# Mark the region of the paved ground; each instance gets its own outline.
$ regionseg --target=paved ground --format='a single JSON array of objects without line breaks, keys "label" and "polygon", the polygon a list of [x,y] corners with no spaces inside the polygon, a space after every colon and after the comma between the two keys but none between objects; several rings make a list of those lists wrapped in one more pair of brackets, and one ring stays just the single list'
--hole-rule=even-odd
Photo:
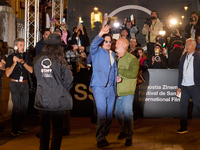
[{"label": "paved ground", "polygon": [[[189,124],[188,128],[189,132],[183,135],[179,135],[174,132],[179,128],[179,120],[177,119],[164,118],[160,119],[144,119],[138,118],[134,123],[133,146],[129,147],[124,146],[125,140],[118,140],[117,137],[120,131],[118,127],[118,122],[114,119],[112,125],[109,135],[108,134],[107,139],[110,144],[108,147],[102,148],[104,149],[115,150],[119,150],[123,149],[124,150],[200,150],[200,119],[196,119],[188,120]],[[98,149],[96,146],[95,133],[95,129],[96,129],[94,124],[90,123],[90,118],[72,117],[71,120],[71,126],[72,130],[69,136],[63,137],[62,145],[61,150],[91,150]],[[8,142],[0,146],[0,150],[37,150],[39,146],[39,139],[35,136],[39,130],[38,121],[34,119],[30,119],[33,121],[31,125],[29,122],[26,127],[29,131],[28,133],[7,141]],[[5,133],[10,134],[10,129],[5,129]],[[2,137],[3,133],[1,131],[0,136],[0,141],[5,138]]]}]

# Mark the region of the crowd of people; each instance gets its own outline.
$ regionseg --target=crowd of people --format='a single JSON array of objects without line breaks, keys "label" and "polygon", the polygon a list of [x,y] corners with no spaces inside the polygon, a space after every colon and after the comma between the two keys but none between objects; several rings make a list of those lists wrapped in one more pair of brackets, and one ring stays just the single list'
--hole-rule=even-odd
[{"label": "crowd of people", "polygon": [[[66,22],[59,23],[55,20],[51,20],[51,27],[44,30],[42,40],[37,43],[35,47],[35,57],[33,63],[29,54],[23,51],[25,43],[23,38],[17,38],[14,43],[14,53],[8,56],[6,62],[1,57],[0,67],[0,71],[5,70],[6,76],[10,78],[10,89],[12,97],[13,106],[12,115],[12,129],[11,134],[17,136],[27,132],[22,126],[23,119],[28,108],[29,94],[29,88],[28,81],[30,74],[34,72],[37,82],[34,107],[39,110],[41,132],[37,135],[40,139],[40,150],[49,149],[49,143],[51,124],[52,120],[52,125],[53,135],[51,143],[51,149],[59,150],[60,148],[63,135],[69,135],[71,130],[69,125],[70,111],[72,108],[72,97],[69,91],[72,86],[74,76],[82,70],[92,71],[90,86],[93,92],[94,102],[94,107],[96,112],[97,122],[96,133],[97,147],[102,147],[110,145],[106,138],[109,132],[113,116],[113,112],[118,122],[121,131],[117,139],[126,139],[125,146],[132,146],[133,126],[133,103],[136,86],[143,82],[142,73],[150,68],[159,69],[179,69],[179,77],[177,95],[181,96],[180,107],[180,122],[181,128],[176,132],[182,134],[188,132],[187,127],[187,107],[191,96],[196,107],[200,112],[200,96],[198,93],[200,85],[200,56],[199,52],[200,46],[200,24],[198,12],[194,11],[191,14],[191,19],[185,29],[187,36],[185,37],[181,35],[182,29],[180,25],[172,24],[168,21],[163,24],[158,18],[158,12],[152,11],[150,17],[146,19],[142,32],[146,39],[147,47],[147,52],[143,49],[137,39],[138,28],[135,23],[135,17],[125,18],[123,23],[119,32],[119,38],[115,39],[112,35],[112,28],[107,24],[103,24],[99,33],[90,44],[85,28],[80,24],[75,27],[71,36],[66,27]],[[168,14],[167,19],[173,19],[173,14]],[[166,35],[160,35],[159,31],[166,31]],[[86,53],[86,47],[90,45],[90,52]],[[108,18],[104,18],[104,22]],[[56,26],[54,30],[52,26]]]}]

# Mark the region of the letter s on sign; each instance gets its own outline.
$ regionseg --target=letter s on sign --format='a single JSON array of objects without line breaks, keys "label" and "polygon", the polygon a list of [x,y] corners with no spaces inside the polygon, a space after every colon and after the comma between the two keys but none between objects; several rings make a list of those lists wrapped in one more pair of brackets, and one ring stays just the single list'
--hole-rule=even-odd
[{"label": "letter s on sign", "polygon": [[[90,94],[88,95],[89,99],[93,100],[93,96],[94,95]],[[89,89],[89,90],[92,94],[92,89],[90,88]]]},{"label": "letter s on sign", "polygon": [[82,84],[77,84],[75,87],[75,91],[78,93],[83,94],[83,97],[79,97],[78,94],[74,94],[74,97],[78,100],[85,100],[87,97],[87,92],[84,91],[79,89],[81,86],[83,89],[87,89],[86,85]]}]

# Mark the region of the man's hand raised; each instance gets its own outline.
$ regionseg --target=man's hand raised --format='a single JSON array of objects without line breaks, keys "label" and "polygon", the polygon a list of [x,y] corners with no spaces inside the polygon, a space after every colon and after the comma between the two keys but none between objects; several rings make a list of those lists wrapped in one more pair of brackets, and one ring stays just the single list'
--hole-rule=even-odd
[{"label": "man's hand raised", "polygon": [[109,32],[110,26],[109,25],[105,25],[105,27],[104,25],[99,33],[99,37],[101,37],[105,34],[108,34]]}]

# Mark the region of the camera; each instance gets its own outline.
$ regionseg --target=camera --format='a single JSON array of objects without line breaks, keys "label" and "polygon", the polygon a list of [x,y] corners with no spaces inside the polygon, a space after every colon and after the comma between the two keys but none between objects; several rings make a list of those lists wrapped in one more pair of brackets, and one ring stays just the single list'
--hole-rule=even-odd
[{"label": "camera", "polygon": [[144,23],[150,26],[151,26],[152,22],[151,18],[147,18]]},{"label": "camera", "polygon": [[192,22],[193,22],[197,20],[196,17],[192,17],[192,19],[191,17],[189,21]]},{"label": "camera", "polygon": [[131,22],[134,18],[135,17],[131,14],[130,16],[126,18],[128,20],[125,22]]},{"label": "camera", "polygon": [[155,50],[155,61],[157,61],[157,63],[160,59],[159,53],[159,49],[157,47]]},{"label": "camera", "polygon": [[[13,57],[15,56],[19,58],[20,59],[24,59],[24,54],[25,53],[18,53],[18,47],[16,46],[14,46],[14,50]],[[16,67],[17,65],[17,69],[20,69],[18,70],[22,69],[22,64],[18,62],[17,63]],[[24,60],[24,61],[25,61],[26,60]]]}]

